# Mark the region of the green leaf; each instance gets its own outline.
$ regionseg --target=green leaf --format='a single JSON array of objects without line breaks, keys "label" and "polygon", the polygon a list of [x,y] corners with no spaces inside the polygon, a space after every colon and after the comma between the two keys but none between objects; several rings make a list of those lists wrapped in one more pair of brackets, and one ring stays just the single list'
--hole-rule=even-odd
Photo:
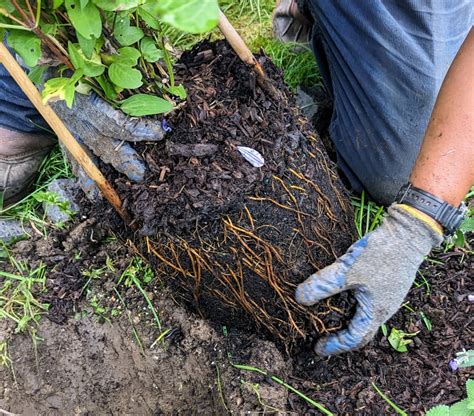
[{"label": "green leaf", "polygon": [[203,33],[209,31],[217,25],[219,17],[219,9],[217,0],[161,0],[154,5],[153,11],[159,15],[160,20],[188,33]]},{"label": "green leaf", "polygon": [[83,53],[86,57],[90,59],[92,57],[92,53],[94,50],[96,43],[97,39],[93,37],[89,39],[87,39],[78,33],[76,33],[77,38],[81,49]]},{"label": "green leaf", "polygon": [[451,238],[452,244],[453,244],[458,247],[463,248],[465,244],[465,238],[464,234],[461,229],[458,229],[455,233]]},{"label": "green leaf", "polygon": [[100,38],[102,31],[102,24],[99,11],[95,5],[89,2],[82,10],[78,0],[65,0],[65,6],[72,24],[78,33],[87,39],[96,38]]},{"label": "green leaf", "polygon": [[64,2],[64,0],[53,0],[52,6],[53,10],[55,10],[59,8]]},{"label": "green leaf", "polygon": [[118,49],[118,53],[114,55],[110,55],[102,54],[102,60],[105,64],[110,65],[114,63],[119,62],[125,65],[132,67],[136,65],[141,54],[139,50],[135,48],[131,47],[125,47]]},{"label": "green leaf", "polygon": [[131,26],[130,23],[130,19],[128,15],[121,13],[117,19],[115,23],[114,35],[119,43],[123,46],[129,46],[139,41],[144,35],[143,31],[139,27]]},{"label": "green leaf", "polygon": [[80,49],[78,49],[77,45],[70,42],[68,42],[68,50],[71,62],[76,69],[82,69],[85,76],[94,77],[100,76],[105,70],[105,67],[102,63],[99,55],[94,51],[90,60],[87,58]]},{"label": "green leaf", "polygon": [[426,414],[426,416],[450,416],[450,409],[448,406],[444,405],[439,405],[430,409]]},{"label": "green leaf", "polygon": [[470,402],[474,403],[474,380],[470,379],[469,378],[466,382],[466,386],[467,396]]},{"label": "green leaf", "polygon": [[474,411],[470,410],[468,407],[469,402],[468,399],[464,399],[454,404],[450,407],[450,411],[449,416],[474,416]]},{"label": "green leaf", "polygon": [[96,5],[100,8],[107,11],[122,11],[129,10],[135,8],[139,5],[140,1],[138,0],[93,0]]},{"label": "green leaf", "polygon": [[410,338],[416,336],[418,332],[414,333],[406,333],[396,328],[392,328],[391,332],[388,338],[390,344],[396,351],[401,352],[407,352],[408,350],[406,346],[414,342]]},{"label": "green leaf", "polygon": [[61,100],[65,100],[68,107],[72,108],[74,98],[75,88],[75,83],[78,81],[71,78],[51,78],[44,84],[44,88],[42,94],[43,102],[46,103],[52,99]]},{"label": "green leaf", "polygon": [[125,27],[115,30],[114,34],[118,42],[123,46],[129,46],[137,42],[142,39],[144,35],[143,30],[139,28],[134,26],[128,26],[130,27]]},{"label": "green leaf", "polygon": [[163,57],[163,53],[161,49],[157,48],[155,41],[151,37],[146,37],[141,40],[140,45],[140,49],[145,60],[152,63],[157,61]]},{"label": "green leaf", "polygon": [[474,230],[474,217],[466,217],[461,224],[459,230],[464,233],[471,232],[473,232]]},{"label": "green leaf", "polygon": [[53,24],[40,22],[40,27],[43,33],[54,36],[57,34],[57,30],[58,28],[57,24]]},{"label": "green leaf", "polygon": [[114,86],[108,79],[105,75],[96,78],[97,81],[104,92],[106,96],[109,100],[114,101],[116,100],[118,94]]},{"label": "green leaf", "polygon": [[134,89],[139,88],[142,84],[142,75],[140,71],[134,68],[126,62],[118,61],[112,64],[111,64],[108,70],[108,74],[111,81],[117,86],[127,89]]},{"label": "green leaf", "polygon": [[38,65],[31,69],[31,70],[28,74],[29,79],[35,84],[39,84],[43,81],[43,77],[44,73],[47,69],[47,67],[45,66],[40,66]]},{"label": "green leaf", "polygon": [[183,100],[187,98],[187,92],[183,85],[174,85],[176,86],[171,86],[165,89],[170,93],[178,97]]},{"label": "green leaf", "polygon": [[10,0],[0,0],[0,9],[3,9],[10,13],[14,12],[16,10],[13,4]]},{"label": "green leaf", "polygon": [[141,54],[139,50],[135,48],[131,47],[125,47],[118,49],[118,58],[116,58],[117,63],[119,61],[123,63],[128,62],[126,63],[130,63],[130,67],[136,65]]},{"label": "green leaf", "polygon": [[165,113],[171,111],[174,107],[167,101],[162,98],[150,95],[142,94],[137,94],[128,98],[122,102],[121,106],[121,110],[125,113],[131,116],[142,116]]},{"label": "green leaf", "polygon": [[150,3],[151,4],[145,4],[138,8],[138,12],[140,17],[142,18],[146,25],[153,29],[158,30],[160,29],[160,24],[158,20],[155,16],[155,5]]},{"label": "green leaf", "polygon": [[36,66],[42,54],[41,47],[41,41],[36,35],[31,32],[22,30],[17,30],[9,30],[8,35],[8,42],[11,47],[18,53],[24,62],[27,66],[32,67]]},{"label": "green leaf", "polygon": [[80,5],[81,9],[84,9],[87,5],[89,2],[89,0],[78,0],[80,1]]},{"label": "green leaf", "polygon": [[80,80],[75,88],[75,91],[78,93],[85,95],[89,95],[89,94],[92,90],[92,86],[88,83]]}]

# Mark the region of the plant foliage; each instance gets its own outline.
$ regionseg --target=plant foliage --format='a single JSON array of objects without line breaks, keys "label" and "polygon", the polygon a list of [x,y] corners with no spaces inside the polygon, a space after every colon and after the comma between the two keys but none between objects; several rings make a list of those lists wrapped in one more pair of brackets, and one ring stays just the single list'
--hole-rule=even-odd
[{"label": "plant foliage", "polygon": [[93,90],[116,107],[120,107],[126,113],[133,116],[151,115],[171,111],[176,101],[186,99],[186,92],[183,86],[175,84],[173,73],[173,48],[167,42],[164,34],[169,26],[186,33],[204,33],[209,31],[217,24],[219,13],[218,0],[0,0],[0,37],[8,31],[8,44],[31,70],[31,78],[38,82],[44,72],[41,68],[45,65],[58,67],[59,77],[50,79],[44,84],[43,100],[58,99],[65,100],[68,106],[72,108],[75,92],[87,93]]},{"label": "plant foliage", "polygon": [[467,398],[460,401],[456,403],[451,406],[443,405],[436,406],[431,409],[427,412],[426,416],[474,416],[474,380],[468,379],[466,383]]}]

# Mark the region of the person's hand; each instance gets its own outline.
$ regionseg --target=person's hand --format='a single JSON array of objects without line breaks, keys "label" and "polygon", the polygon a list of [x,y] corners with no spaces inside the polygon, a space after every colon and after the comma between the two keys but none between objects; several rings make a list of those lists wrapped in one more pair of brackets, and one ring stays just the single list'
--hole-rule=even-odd
[{"label": "person's hand", "polygon": [[311,32],[312,24],[305,15],[302,14],[298,7],[298,0],[279,0],[273,12],[273,33],[276,38],[283,42],[294,42],[309,45]]},{"label": "person's hand", "polygon": [[381,226],[352,245],[347,252],[334,263],[312,275],[297,287],[296,300],[301,304],[310,306],[323,299],[347,290],[353,290],[358,303],[356,312],[347,329],[319,340],[315,348],[316,353],[323,357],[357,349],[363,346],[371,340],[381,325],[389,319],[400,307],[414,280],[418,269],[424,258],[434,246],[439,245],[443,239],[441,228],[436,222],[415,209],[405,205],[392,205],[388,210],[388,215]]},{"label": "person's hand", "polygon": [[[75,138],[91,150],[93,154],[105,162],[112,165],[116,170],[124,174],[132,181],[139,181],[143,180],[146,169],[145,163],[128,142],[151,141],[158,141],[163,139],[165,133],[160,122],[139,118],[132,118],[117,110],[95,94],[84,95],[76,93],[73,108],[69,109],[64,101],[48,102],[56,112]],[[96,194],[93,190],[95,186],[83,171],[72,163],[74,172],[78,178],[80,185],[89,197]]]}]

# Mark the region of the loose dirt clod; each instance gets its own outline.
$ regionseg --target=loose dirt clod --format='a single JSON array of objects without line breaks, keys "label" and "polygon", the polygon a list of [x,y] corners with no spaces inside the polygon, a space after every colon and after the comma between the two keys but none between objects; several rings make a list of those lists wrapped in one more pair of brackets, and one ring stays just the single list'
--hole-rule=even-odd
[{"label": "loose dirt clod", "polygon": [[[325,152],[321,141],[295,106],[289,90],[284,86],[281,74],[265,56],[260,56],[260,62],[285,97],[281,102],[276,102],[257,85],[254,73],[238,59],[226,42],[204,42],[183,55],[177,67],[177,76],[189,92],[187,104],[168,122],[173,130],[164,143],[137,145],[151,170],[144,183],[132,184],[123,177],[109,175],[140,230],[133,239],[139,251],[147,256],[162,279],[175,290],[176,295],[201,315],[218,323],[249,330],[259,329],[288,343],[293,339],[304,337],[314,331],[319,334],[335,330],[341,326],[336,320],[348,312],[346,298],[322,304],[317,308],[309,309],[297,305],[293,296],[296,285],[312,273],[331,263],[344,252],[355,239],[351,209],[346,192]],[[264,158],[264,165],[257,169],[243,157],[237,146],[243,146],[256,150]]]}]

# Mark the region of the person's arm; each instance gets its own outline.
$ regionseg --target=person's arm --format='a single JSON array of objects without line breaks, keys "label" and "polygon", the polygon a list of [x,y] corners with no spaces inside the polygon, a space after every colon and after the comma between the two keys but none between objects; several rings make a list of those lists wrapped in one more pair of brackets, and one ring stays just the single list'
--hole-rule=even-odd
[{"label": "person's arm", "polygon": [[410,181],[413,185],[426,191],[457,207],[461,202],[474,182],[474,30],[471,29],[446,76],[436,102],[425,136],[422,147],[413,170]]},{"label": "person's arm", "polygon": [[[442,227],[427,215],[409,206],[402,204],[393,204],[388,210],[388,215],[381,226],[351,246],[345,255],[329,266],[312,275],[296,289],[296,298],[299,303],[310,306],[321,300],[346,290],[353,290],[358,303],[356,313],[346,329],[318,341],[315,350],[319,355],[332,355],[360,348],[371,340],[381,325],[391,317],[400,307],[415,278],[418,268],[431,249],[443,241]],[[449,70],[441,89],[426,132],[423,144],[410,179],[414,186],[430,193],[457,207],[474,182],[474,34],[472,29]]]}]

